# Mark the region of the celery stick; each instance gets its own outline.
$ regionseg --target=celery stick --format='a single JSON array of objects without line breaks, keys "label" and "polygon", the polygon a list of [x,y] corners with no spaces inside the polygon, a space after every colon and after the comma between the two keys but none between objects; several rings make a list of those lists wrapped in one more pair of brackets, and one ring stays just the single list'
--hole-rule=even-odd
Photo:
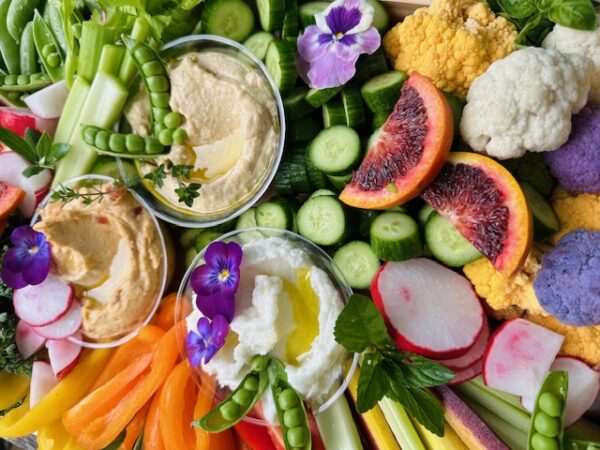
[{"label": "celery stick", "polygon": [[80,124],[87,124],[107,128],[111,128],[121,114],[128,96],[128,91],[118,79],[114,76],[100,71],[94,79],[77,124],[70,139],[71,149],[65,157],[59,161],[53,182],[54,187],[70,178],[88,173],[95,161],[97,153],[83,141],[80,130]]},{"label": "celery stick", "polygon": [[78,75],[88,80],[92,80],[98,70],[98,66],[102,50],[105,44],[114,43],[114,31],[113,29],[91,21],[84,21],[82,25],[80,44]]},{"label": "celery stick", "polygon": [[511,394],[488,387],[483,381],[482,377],[479,376],[467,382],[467,384],[473,384],[487,392],[501,399],[507,403],[514,406],[525,413],[529,414],[522,405],[519,397],[515,395]]},{"label": "celery stick", "polygon": [[[121,65],[118,76],[126,86],[132,82],[137,72],[136,66],[128,51],[126,52]],[[145,41],[151,31],[148,22],[143,18],[138,18],[135,22],[130,36],[134,39],[140,41]]]},{"label": "celery stick", "polygon": [[351,412],[345,396],[341,395],[333,404],[322,413],[315,415],[315,419],[322,439],[326,449],[364,450]]},{"label": "celery stick", "polygon": [[69,142],[75,128],[75,127],[79,125],[79,119],[80,115],[89,93],[90,87],[89,83],[84,79],[80,77],[77,77],[74,82],[68,96],[54,136],[54,142],[59,143],[65,143]]},{"label": "celery stick", "polygon": [[98,71],[110,74],[117,74],[121,65],[121,63],[125,54],[125,48],[122,46],[118,46],[111,44],[105,44],[102,50],[98,66]]},{"label": "celery stick", "polygon": [[386,397],[384,397],[379,403],[380,408],[398,442],[403,450],[426,450],[425,447],[402,405]]},{"label": "celery stick", "polygon": [[454,386],[455,389],[466,397],[480,404],[504,420],[512,424],[520,430],[526,433],[528,432],[530,421],[530,415],[490,393],[474,384],[464,383]]}]

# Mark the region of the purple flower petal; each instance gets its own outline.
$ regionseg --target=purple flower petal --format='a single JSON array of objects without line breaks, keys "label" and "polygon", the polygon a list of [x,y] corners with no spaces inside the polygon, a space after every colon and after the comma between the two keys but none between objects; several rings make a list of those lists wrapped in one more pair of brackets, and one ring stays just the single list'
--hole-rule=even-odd
[{"label": "purple flower petal", "polygon": [[187,352],[188,354],[188,358],[193,367],[198,367],[202,361],[204,357],[204,353],[206,349],[206,344],[204,340],[196,333],[192,331],[189,331],[186,337],[185,343]]},{"label": "purple flower petal", "polygon": [[381,41],[381,36],[378,31],[374,28],[370,28],[364,32],[358,34],[350,35],[356,38],[356,45],[360,48],[362,53],[372,54],[380,47]]},{"label": "purple flower petal", "polygon": [[229,267],[233,269],[234,268],[239,268],[241,264],[243,255],[242,248],[238,243],[234,242],[227,243],[226,253],[226,257],[229,262]]},{"label": "purple flower petal", "polygon": [[320,58],[327,50],[327,45],[322,42],[326,37],[330,43],[333,39],[330,33],[325,33],[316,26],[312,25],[307,27],[302,35],[298,37],[297,44],[298,52],[304,60],[311,61]]},{"label": "purple flower petal", "polygon": [[205,252],[204,257],[206,264],[212,267],[218,267],[223,258],[226,258],[227,252],[227,243],[219,241],[210,243]]},{"label": "purple flower petal", "polygon": [[211,342],[220,349],[224,345],[226,337],[229,331],[229,323],[226,317],[219,314],[214,316],[212,324],[211,338]]},{"label": "purple flower petal", "polygon": [[344,34],[354,34],[362,32],[368,29],[372,24],[374,12],[374,8],[365,0],[336,0],[329,5],[325,10],[315,15],[316,26],[323,32],[335,35],[340,32]]},{"label": "purple flower petal", "polygon": [[4,265],[10,270],[16,272],[20,272],[24,270],[28,265],[30,265],[34,257],[27,247],[20,245],[10,249],[5,253],[4,258]]},{"label": "purple flower petal", "polygon": [[204,264],[195,268],[190,277],[190,283],[194,292],[198,295],[206,296],[214,294],[218,289],[218,271],[206,264]]},{"label": "purple flower petal", "polygon": [[198,308],[204,316],[210,319],[214,319],[215,316],[222,315],[230,322],[232,321],[235,313],[235,301],[233,295],[219,295],[203,296],[197,295],[196,300],[196,304]]},{"label": "purple flower petal", "polygon": [[310,63],[310,67],[305,76],[308,80],[311,88],[321,89],[340,86],[348,82],[354,75],[356,71],[355,66],[359,53],[356,53],[354,58],[348,59],[338,57],[335,51],[327,52],[327,53],[319,59]]},{"label": "purple flower petal", "polygon": [[207,317],[203,317],[198,320],[197,325],[198,331],[200,338],[204,340],[205,341],[209,339],[210,338],[211,328],[210,321]]},{"label": "purple flower petal", "polygon": [[12,243],[16,246],[23,245],[27,247],[31,247],[35,245],[37,236],[40,235],[45,238],[43,234],[34,230],[28,225],[22,225],[22,226],[15,228],[11,234],[10,239]]},{"label": "purple flower petal", "polygon": [[9,286],[14,289],[19,289],[23,288],[27,286],[27,282],[24,280],[21,272],[14,272],[10,270],[6,267],[4,267],[1,273],[1,277],[5,284]]},{"label": "purple flower petal", "polygon": [[344,6],[338,6],[330,9],[329,13],[326,15],[325,19],[328,27],[333,35],[337,35],[338,33],[345,34],[358,25],[361,19],[361,11],[357,8],[353,8],[349,9]]}]

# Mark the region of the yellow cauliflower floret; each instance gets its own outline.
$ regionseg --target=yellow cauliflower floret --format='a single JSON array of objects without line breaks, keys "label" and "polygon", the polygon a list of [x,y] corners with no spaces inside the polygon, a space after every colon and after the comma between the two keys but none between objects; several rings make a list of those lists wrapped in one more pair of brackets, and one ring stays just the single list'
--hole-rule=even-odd
[{"label": "yellow cauliflower floret", "polygon": [[[463,267],[464,272],[474,286],[478,295],[483,298],[489,307],[493,316],[498,319],[508,319],[516,317],[522,317],[556,332],[566,337],[560,353],[578,357],[593,365],[600,364],[600,326],[577,327],[564,324],[543,309],[536,298],[533,286],[535,275],[541,267],[541,253],[534,249],[529,256],[522,271],[511,279],[496,271],[488,259],[482,258]],[[562,228],[549,240],[554,243],[565,234],[581,227],[591,230],[600,230],[600,195],[584,194],[573,196],[557,188],[553,195],[553,206]]]},{"label": "yellow cauliflower floret", "polygon": [[384,50],[396,69],[408,72],[416,71],[432,79],[438,88],[455,94],[464,99],[472,81],[484,72],[492,62],[505,57],[515,49],[516,27],[503,17],[496,17],[486,4],[478,0],[434,0],[430,7],[420,9],[390,30],[383,39]]}]

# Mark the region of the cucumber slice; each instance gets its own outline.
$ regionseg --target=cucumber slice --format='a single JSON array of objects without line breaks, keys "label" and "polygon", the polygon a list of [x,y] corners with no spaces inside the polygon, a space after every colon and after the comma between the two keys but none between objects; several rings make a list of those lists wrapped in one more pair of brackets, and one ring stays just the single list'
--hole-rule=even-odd
[{"label": "cucumber slice", "polygon": [[386,10],[381,3],[377,0],[367,0],[367,2],[373,7],[374,11],[372,26],[376,28],[382,35],[387,31],[389,24],[389,16]]},{"label": "cucumber slice", "polygon": [[370,55],[366,54],[361,55],[358,60],[356,66],[357,75],[355,75],[355,81],[364,81],[388,71],[388,67],[383,50],[380,48]]},{"label": "cucumber slice", "polygon": [[417,224],[411,217],[406,214],[398,212],[385,212],[377,217],[372,223],[370,230],[371,245],[375,254],[381,259],[388,261],[402,261],[422,255],[422,244],[419,229]]},{"label": "cucumber slice", "polygon": [[258,227],[265,227],[292,230],[294,226],[294,212],[292,208],[286,200],[280,197],[272,199],[267,202],[260,204],[255,211],[255,220]]},{"label": "cucumber slice", "polygon": [[417,218],[419,223],[423,228],[427,222],[432,214],[435,212],[435,209],[428,204],[426,204],[419,210]]},{"label": "cucumber slice", "polygon": [[254,16],[249,6],[241,0],[209,0],[204,7],[201,19],[203,32],[207,34],[213,34],[229,38],[238,42],[243,42],[251,33],[254,27]]},{"label": "cucumber slice", "polygon": [[550,205],[546,200],[534,187],[527,183],[521,183],[520,185],[529,206],[532,212],[534,236],[535,240],[542,240],[548,237],[558,231],[560,227],[559,221],[554,211]]},{"label": "cucumber slice", "polygon": [[361,87],[361,94],[369,109],[374,113],[384,113],[389,114],[393,109],[401,94],[401,90],[402,86],[407,79],[407,73],[400,71],[390,71],[372,78]]},{"label": "cucumber slice", "polygon": [[322,106],[334,97],[341,91],[341,87],[333,87],[335,88],[317,89],[311,89],[307,92],[306,96],[306,100],[309,104],[315,108],[321,107]]},{"label": "cucumber slice", "polygon": [[305,99],[305,98],[309,88],[303,87],[294,87],[287,96],[283,99],[283,103],[286,117],[289,120],[296,120],[305,117],[315,110]]},{"label": "cucumber slice", "polygon": [[332,175],[328,174],[326,175],[328,179],[336,190],[341,191],[345,188],[346,185],[352,181],[352,173],[348,173],[350,174],[336,175]]},{"label": "cucumber slice", "polygon": [[449,105],[452,112],[453,117],[454,131],[454,142],[458,141],[460,138],[460,124],[465,103],[452,93],[444,92],[443,93]]},{"label": "cucumber slice", "polygon": [[279,169],[276,173],[274,182],[276,193],[283,195],[290,195],[295,193],[292,187],[291,181],[290,166],[290,162],[288,159],[284,158],[281,162]]},{"label": "cucumber slice", "polygon": [[297,75],[295,64],[295,45],[290,42],[282,40],[274,40],[269,44],[265,59],[265,63],[279,90],[283,94],[287,93],[295,84]]},{"label": "cucumber slice", "polygon": [[381,133],[382,132],[381,128],[376,128],[368,139],[366,145],[366,150],[368,150],[371,146],[373,143]]},{"label": "cucumber slice", "polygon": [[434,211],[430,215],[425,225],[425,241],[429,250],[434,257],[446,265],[453,267],[460,267],[481,257],[480,252],[474,247],[459,233],[451,222],[441,215]]},{"label": "cucumber slice", "polygon": [[297,152],[290,156],[290,177],[292,188],[295,193],[304,193],[309,192],[312,190],[306,167],[307,156],[305,149],[301,152]]},{"label": "cucumber slice", "polygon": [[257,0],[256,4],[257,6],[260,24],[264,31],[270,31],[279,30],[282,28],[285,12],[285,8],[286,4],[285,0]]},{"label": "cucumber slice", "polygon": [[[101,155],[96,160],[90,172],[90,173],[108,176],[117,179],[121,179],[121,176],[118,165],[115,158],[109,156]],[[131,180],[135,179],[138,175],[135,165],[128,161],[121,160],[121,162],[126,173],[127,178]]]},{"label": "cucumber slice", "polygon": [[310,184],[313,189],[322,189],[327,187],[328,183],[326,175],[321,171],[316,168],[307,157],[306,164],[306,170]]},{"label": "cucumber slice", "polygon": [[337,175],[347,173],[357,166],[361,159],[362,153],[360,138],[357,132],[351,128],[343,125],[339,125],[322,130],[313,140],[310,144],[308,150],[308,156],[312,164],[318,169],[327,174]]},{"label": "cucumber slice", "polygon": [[195,250],[199,253],[207,246],[214,241],[223,235],[223,233],[216,231],[210,230],[206,230],[208,231],[203,231],[199,233],[196,237],[195,244]]},{"label": "cucumber slice", "polygon": [[256,208],[253,207],[246,211],[238,217],[236,222],[235,229],[237,230],[253,228],[257,226],[256,222],[255,213]]},{"label": "cucumber slice", "polygon": [[384,112],[376,113],[373,118],[372,121],[372,127],[374,130],[382,127],[387,120],[391,112],[392,111],[388,112]]},{"label": "cucumber slice", "polygon": [[336,193],[328,189],[319,189],[315,191],[309,196],[309,199],[321,196],[330,196],[337,197]]},{"label": "cucumber slice", "polygon": [[299,32],[299,26],[298,7],[297,0],[285,0],[285,11],[286,11],[284,16],[281,34],[282,39],[283,39],[295,42],[298,36]]},{"label": "cucumber slice", "polygon": [[381,265],[379,258],[377,257],[368,243],[360,241],[353,241],[338,249],[333,256],[334,261],[352,288],[357,289],[366,289],[370,287],[372,281]]},{"label": "cucumber slice", "polygon": [[372,223],[379,214],[373,210],[359,210],[358,231],[359,236],[363,238],[368,239],[370,235],[370,228]]},{"label": "cucumber slice", "polygon": [[252,34],[248,39],[244,41],[243,45],[251,51],[256,57],[262,61],[264,61],[267,51],[269,45],[275,38],[271,33],[263,31]]},{"label": "cucumber slice", "polygon": [[325,10],[331,3],[324,1],[316,1],[302,4],[299,8],[299,15],[300,21],[303,27],[307,27],[315,24],[315,14],[319,13]]},{"label": "cucumber slice", "polygon": [[342,91],[341,95],[342,103],[344,108],[346,124],[351,127],[357,126],[365,121],[365,115],[364,106],[359,89],[353,86],[347,86]]},{"label": "cucumber slice", "polygon": [[298,231],[303,236],[319,245],[329,246],[338,244],[343,241],[348,234],[348,221],[346,211],[341,202],[334,197],[330,196],[318,196],[307,200],[298,211],[297,215]]},{"label": "cucumber slice", "polygon": [[315,137],[322,129],[322,122],[312,115],[300,119],[289,122],[286,131],[286,143],[296,143],[309,141]]},{"label": "cucumber slice", "polygon": [[195,248],[195,243],[197,236],[204,230],[198,229],[184,229],[179,236],[179,242],[180,246],[184,249],[191,248]]},{"label": "cucumber slice", "polygon": [[198,253],[195,248],[196,247],[189,247],[186,252],[184,258],[186,267],[188,267],[192,264]]},{"label": "cucumber slice", "polygon": [[336,97],[324,104],[322,108],[323,118],[324,127],[327,128],[338,125],[346,125],[346,115],[343,103],[341,99]]}]

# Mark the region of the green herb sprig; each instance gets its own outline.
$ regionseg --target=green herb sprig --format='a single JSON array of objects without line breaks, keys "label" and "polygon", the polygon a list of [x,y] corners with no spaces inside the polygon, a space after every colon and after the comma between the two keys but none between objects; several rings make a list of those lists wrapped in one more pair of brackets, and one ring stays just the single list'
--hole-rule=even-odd
[{"label": "green herb sprig", "polygon": [[90,192],[81,192],[76,188],[75,188],[61,184],[55,189],[50,197],[52,201],[61,201],[64,205],[75,200],[81,199],[84,205],[88,206],[95,202],[101,203],[105,196],[115,193],[117,190],[125,188],[120,181],[115,181],[110,188],[103,190],[94,184],[90,185]]},{"label": "green herb sprig", "polygon": [[363,353],[359,379],[356,406],[359,413],[363,413],[374,407],[383,397],[387,397],[399,403],[420,423],[433,433],[443,437],[444,429],[444,420],[443,411],[439,400],[430,393],[427,388],[445,384],[454,378],[454,373],[442,365],[415,354],[398,351],[393,340],[389,337],[385,323],[380,313],[369,298],[358,295],[353,295],[337,319],[334,332],[336,341],[350,352]]},{"label": "green herb sprig", "polygon": [[19,136],[10,130],[5,128],[0,128],[0,141],[33,164],[23,171],[23,175],[28,178],[37,174],[46,169],[53,170],[57,162],[65,156],[70,149],[70,145],[61,143],[52,144],[52,139],[45,131],[41,136],[33,130],[28,128],[25,133],[24,139]]},{"label": "green herb sprig", "polygon": [[[187,207],[192,207],[194,199],[200,196],[201,183],[186,183],[182,180],[189,180],[191,171],[194,167],[190,165],[175,165],[169,159],[167,161],[158,165],[150,172],[145,175],[144,178],[151,181],[154,185],[160,188],[164,186],[164,181],[168,175],[178,180],[178,186],[175,190],[180,203],[184,203]],[[152,164],[150,161],[148,164]]]}]

